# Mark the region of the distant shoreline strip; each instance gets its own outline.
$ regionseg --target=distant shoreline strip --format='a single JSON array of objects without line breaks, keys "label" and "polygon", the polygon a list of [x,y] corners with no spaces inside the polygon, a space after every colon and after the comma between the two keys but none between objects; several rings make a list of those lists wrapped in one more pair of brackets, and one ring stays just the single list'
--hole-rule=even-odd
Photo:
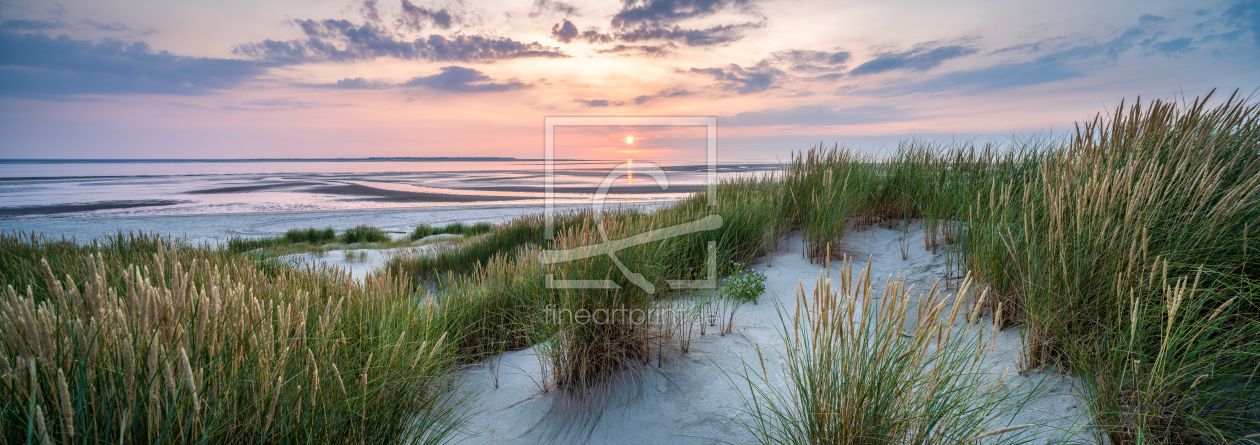
[{"label": "distant shoreline strip", "polygon": [[[508,157],[370,157],[368,158],[250,158],[228,159],[33,159],[0,159],[0,164],[62,164],[85,163],[247,163],[270,162],[501,162],[505,161],[526,162],[541,162],[545,159],[527,159]],[[607,160],[565,159],[553,159],[558,162],[612,162]]]}]

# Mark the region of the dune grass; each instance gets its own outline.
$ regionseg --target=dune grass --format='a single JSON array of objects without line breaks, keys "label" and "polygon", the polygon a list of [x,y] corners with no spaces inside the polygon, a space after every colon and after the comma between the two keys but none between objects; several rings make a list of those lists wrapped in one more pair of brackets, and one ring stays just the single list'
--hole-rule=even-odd
[{"label": "dune grass", "polygon": [[429,236],[437,234],[457,234],[467,236],[474,236],[483,234],[492,230],[494,226],[491,224],[483,222],[467,225],[461,222],[453,222],[441,227],[423,225],[419,225],[409,234],[409,238],[414,241]]},{"label": "dune grass", "polygon": [[[1074,137],[1063,141],[1017,141],[1005,149],[962,147],[936,148],[909,140],[895,157],[876,164],[833,149],[795,158],[784,181],[795,186],[795,203],[844,192],[854,197],[837,201],[838,210],[802,209],[793,214],[817,254],[844,226],[809,213],[848,215],[853,223],[874,219],[923,217],[928,234],[924,248],[935,249],[945,237],[955,239],[949,254],[997,293],[988,311],[1002,307],[1000,324],[1026,329],[1026,369],[1049,367],[1082,376],[1082,391],[1101,431],[1112,443],[1233,443],[1260,430],[1260,384],[1255,384],[1260,362],[1260,321],[1253,227],[1260,215],[1260,107],[1233,96],[1209,108],[1208,97],[1184,104],[1159,102],[1120,108],[1083,125]],[[839,171],[847,178],[874,178],[864,185],[835,180]],[[872,177],[854,173],[862,169],[876,170]]]},{"label": "dune grass", "polygon": [[17,236],[2,234],[4,295],[0,297],[0,426],[6,439],[38,443],[241,443],[442,443],[464,414],[449,384],[455,337],[445,332],[437,310],[416,310],[409,282],[384,274],[361,284],[330,270],[267,268],[217,249],[185,246],[142,235],[110,237],[94,245],[71,245],[34,236]]},{"label": "dune grass", "polygon": [[323,229],[310,228],[306,229],[289,229],[282,238],[287,242],[292,243],[304,243],[319,244],[333,242],[337,240],[336,232],[331,226]]},{"label": "dune grass", "polygon": [[381,229],[376,227],[365,225],[359,225],[346,230],[340,235],[339,240],[343,243],[363,243],[386,242],[390,240],[389,235]]},{"label": "dune grass", "polygon": [[911,443],[960,444],[978,442],[998,444],[1031,442],[1033,438],[1015,433],[1031,425],[1007,425],[1026,401],[1037,396],[1036,391],[1020,395],[1007,391],[999,381],[1005,376],[991,376],[981,360],[993,341],[986,342],[985,326],[965,323],[977,310],[980,299],[970,294],[968,281],[954,298],[943,297],[939,287],[913,299],[903,279],[891,280],[880,295],[872,289],[869,267],[854,277],[852,261],[845,259],[834,277],[827,259],[828,270],[815,281],[812,292],[802,283],[797,291],[794,310],[777,303],[786,353],[783,374],[786,384],[781,390],[774,384],[758,344],[758,363],[746,364],[742,372],[726,375],[742,390],[744,417],[735,419],[762,444],[900,444]]},{"label": "dune grass", "polygon": [[307,249],[333,243],[367,243],[390,242],[390,236],[382,229],[367,225],[360,225],[346,230],[339,234],[331,227],[323,228],[289,229],[283,236],[250,238],[236,236],[229,239],[226,245],[226,249],[235,253],[242,253],[254,251],[258,249],[283,247],[299,244],[310,245]]},{"label": "dune grass", "polygon": [[[1260,303],[1260,269],[1255,266],[1256,247],[1248,240],[1250,227],[1260,218],[1260,107],[1233,96],[1209,109],[1206,98],[1181,105],[1157,101],[1118,107],[1112,115],[1099,117],[1083,126],[1065,149],[1042,160],[1036,175],[1026,181],[1024,197],[994,201],[995,213],[1003,214],[1007,226],[987,229],[1008,249],[1008,275],[1014,278],[1025,312],[1024,321],[1030,333],[1029,366],[1054,364],[1082,375],[1089,403],[1111,443],[1231,443],[1260,429]],[[977,227],[994,223],[976,220]]]},{"label": "dune grass", "polygon": [[[601,242],[596,213],[585,211],[557,216],[555,240],[544,240],[541,216],[522,217],[499,225],[485,235],[426,256],[398,259],[387,266],[401,274],[433,279],[437,284],[432,298],[475,314],[460,349],[472,357],[554,340],[564,346],[552,349],[552,386],[579,394],[595,387],[607,388],[608,378],[647,361],[657,344],[654,340],[660,328],[619,319],[604,323],[578,323],[569,318],[553,319],[537,316],[546,309],[629,313],[645,309],[669,290],[668,280],[698,280],[708,276],[707,240],[716,243],[718,277],[734,271],[733,263],[746,262],[769,251],[780,232],[775,200],[755,188],[780,186],[766,179],[748,178],[723,184],[732,193],[719,193],[719,205],[710,210],[706,196],[698,195],[661,210],[647,214],[630,209],[601,215],[609,241],[656,229],[698,220],[712,211],[723,216],[724,225],[716,232],[694,234],[619,250],[618,257],[629,270],[643,275],[652,287],[651,293],[622,276],[607,256],[544,266],[537,261],[541,249],[567,249]],[[555,279],[611,279],[621,289],[549,289],[546,285],[548,274]],[[743,205],[751,198],[755,206]]]}]

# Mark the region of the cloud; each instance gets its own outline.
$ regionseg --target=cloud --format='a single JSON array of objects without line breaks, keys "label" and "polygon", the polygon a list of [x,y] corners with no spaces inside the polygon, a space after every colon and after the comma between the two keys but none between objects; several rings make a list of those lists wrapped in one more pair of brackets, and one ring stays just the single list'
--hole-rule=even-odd
[{"label": "cloud", "polygon": [[610,48],[597,50],[596,52],[602,54],[616,54],[624,56],[635,56],[658,57],[664,56],[670,54],[678,47],[670,42],[663,45],[617,45]]},{"label": "cloud", "polygon": [[604,33],[595,28],[579,32],[577,26],[566,19],[553,26],[551,36],[562,43],[568,43],[579,40],[594,44],[604,44],[617,42],[632,43],[648,41],[678,42],[688,46],[710,46],[733,42],[743,38],[743,30],[765,26],[765,22],[724,25],[717,25],[702,29],[685,29],[680,26],[666,27],[651,26],[644,24],[636,28],[630,28],[608,33]]},{"label": "cloud", "polygon": [[354,89],[371,90],[392,88],[394,85],[378,80],[371,80],[360,77],[356,78],[344,78],[333,83],[315,84],[297,84],[298,86],[319,88],[336,89]]},{"label": "cloud", "polygon": [[[579,32],[577,27],[567,19],[553,26],[552,36],[563,43],[579,40],[594,44],[623,43],[633,43],[649,41],[675,42],[688,46],[709,46],[725,44],[742,39],[747,30],[764,27],[767,23],[766,16],[760,13],[750,0],[624,0],[620,11],[612,17],[608,31],[602,33],[597,27]],[[680,22],[712,16],[721,13],[734,13],[755,17],[750,21],[739,23],[716,24],[698,28],[683,27]]]},{"label": "cloud", "polygon": [[580,33],[576,26],[571,21],[564,19],[562,23],[558,23],[552,27],[551,36],[558,41],[565,43],[570,43],[580,35]]},{"label": "cloud", "polygon": [[1049,43],[1048,40],[1055,40],[1053,39],[1048,39],[1042,41],[1026,44],[1015,45],[998,49],[989,53],[989,55],[1003,54],[1006,53],[1023,52],[1034,53],[1039,52]]},{"label": "cloud", "polygon": [[705,69],[691,68],[690,72],[712,76],[723,89],[734,91],[742,95],[766,90],[774,87],[775,81],[786,73],[772,66],[764,60],[757,65],[745,68],[735,64],[731,64],[723,68],[709,68]]},{"label": "cloud", "polygon": [[1236,3],[1227,8],[1222,15],[1227,20],[1238,27],[1239,31],[1250,31],[1258,44],[1260,41],[1260,0],[1244,0]]},{"label": "cloud", "polygon": [[401,0],[402,11],[399,19],[399,23],[412,29],[419,30],[423,28],[423,23],[427,22],[441,29],[449,29],[452,25],[454,18],[446,9],[437,10],[433,10],[415,5],[408,0]]},{"label": "cloud", "polygon": [[[1161,17],[1146,14],[1137,18],[1138,25],[1119,32],[1118,37],[1102,42],[1085,42],[1072,46],[1062,45],[1057,50],[1051,41],[1061,39],[1055,38],[1029,45],[1016,46],[994,52],[996,54],[1028,48],[1043,55],[1029,61],[1000,63],[986,68],[945,73],[924,81],[869,90],[864,93],[878,95],[896,95],[957,89],[994,89],[1050,83],[1084,76],[1088,70],[1119,60],[1121,56],[1138,48],[1146,49],[1145,55],[1157,54],[1167,56],[1174,56],[1195,50],[1195,39],[1186,36],[1162,41],[1157,39],[1166,32],[1154,30],[1168,21]],[[1210,40],[1206,36],[1202,41]]]},{"label": "cloud", "polygon": [[360,12],[365,19],[370,22],[380,22],[381,18],[378,6],[378,0],[364,0],[359,9]]},{"label": "cloud", "polygon": [[727,127],[752,126],[806,126],[856,125],[889,122],[898,122],[912,120],[903,109],[888,106],[870,105],[839,109],[834,109],[821,105],[806,105],[783,110],[772,109],[739,113],[730,117],[719,117],[719,125]]},{"label": "cloud", "polygon": [[1142,14],[1139,18],[1139,25],[1147,25],[1156,23],[1165,20],[1164,17],[1151,14]]},{"label": "cloud", "polygon": [[753,13],[751,1],[747,0],[625,0],[622,10],[612,17],[611,25],[616,28],[627,28],[643,26],[657,27],[675,24],[684,20],[709,16],[721,12],[731,10],[737,10]]},{"label": "cloud", "polygon": [[629,30],[615,33],[615,39],[621,41],[630,43],[654,40],[679,42],[689,46],[709,46],[733,42],[742,39],[745,29],[759,28],[765,25],[765,21],[756,23],[751,22],[747,23],[726,25],[717,25],[702,29],[685,29],[677,25],[672,28],[656,27],[650,27],[646,24]]},{"label": "cloud", "polygon": [[642,95],[634,98],[633,101],[637,104],[642,104],[650,100],[661,98],[666,98],[690,96],[693,92],[686,90],[664,90],[655,95]]},{"label": "cloud", "polygon": [[400,27],[392,30],[380,24],[375,2],[365,2],[363,9],[367,21],[360,24],[340,19],[302,19],[290,21],[304,33],[305,38],[282,41],[268,39],[239,45],[233,49],[233,54],[283,64],[294,64],[318,62],[348,62],[386,57],[407,60],[423,60],[441,62],[487,63],[497,60],[531,57],[557,58],[568,57],[557,48],[542,45],[537,42],[523,42],[504,37],[462,34],[448,35],[432,34],[426,37],[412,38],[399,33],[399,29],[419,29],[421,21],[431,22],[438,27],[448,27],[459,19],[444,10],[435,10],[419,7],[406,0],[402,0],[402,10],[398,18]]},{"label": "cloud", "polygon": [[101,31],[118,32],[127,30],[130,28],[125,24],[116,22],[112,23],[101,23],[86,18],[79,21],[82,23]]},{"label": "cloud", "polygon": [[1161,42],[1155,42],[1150,45],[1155,51],[1168,55],[1172,55],[1187,52],[1193,49],[1191,45],[1193,39],[1187,37]]},{"label": "cloud", "polygon": [[526,84],[515,79],[511,79],[505,82],[498,82],[478,70],[457,66],[447,66],[440,68],[440,73],[433,75],[413,78],[406,82],[395,84],[386,81],[362,78],[344,78],[332,83],[299,83],[295,86],[311,88],[352,90],[380,90],[398,88],[425,88],[442,91],[468,93],[495,92],[531,88],[533,84]]},{"label": "cloud", "polygon": [[802,50],[786,50],[772,53],[768,59],[774,63],[787,66],[790,71],[808,72],[813,73],[824,72],[834,72],[843,70],[851,57],[850,52],[833,52]]},{"label": "cloud", "polygon": [[568,16],[581,16],[579,10],[574,6],[568,3],[554,0],[535,0],[532,11],[528,13],[529,17],[534,18],[538,17],[545,12],[552,12],[562,14]]},{"label": "cloud", "polygon": [[185,57],[163,51],[154,51],[143,41],[129,43],[110,39],[97,43],[73,39],[64,35],[53,38],[40,34],[24,34],[0,33],[0,84],[0,96],[54,99],[83,94],[128,94],[137,93],[183,95],[202,95],[214,90],[235,87],[264,73],[269,64],[249,60]]},{"label": "cloud", "polygon": [[982,69],[947,73],[902,91],[905,92],[927,92],[951,89],[973,88],[996,89],[1009,87],[1033,85],[1075,78],[1084,75],[1078,70],[1070,68],[1054,58],[1044,58],[1028,62],[1018,63],[1002,64]]},{"label": "cloud", "polygon": [[405,60],[419,60],[474,63],[528,57],[544,57],[549,58],[568,57],[555,48],[544,46],[536,42],[524,43],[509,38],[459,34],[452,36],[433,35],[408,41],[389,31],[370,23],[358,25],[345,20],[294,20],[306,35],[306,39],[283,41],[268,40],[240,45],[233,49],[233,53],[262,60],[288,64],[329,61],[344,62],[389,57]]},{"label": "cloud", "polygon": [[582,103],[589,107],[605,107],[609,106],[609,101],[602,99],[584,100],[578,99],[574,101],[577,102]]},{"label": "cloud", "polygon": [[514,80],[501,83],[492,82],[491,78],[478,70],[456,66],[440,67],[441,73],[425,77],[416,77],[398,86],[403,87],[423,87],[435,90],[455,92],[496,92],[530,88],[527,84]]},{"label": "cloud", "polygon": [[925,71],[939,65],[946,60],[976,53],[974,49],[958,46],[947,46],[933,47],[929,44],[919,44],[915,49],[903,52],[888,52],[877,54],[875,58],[860,65],[850,71],[850,75],[866,75],[902,69],[917,71]]},{"label": "cloud", "polygon": [[66,23],[42,20],[25,20],[17,19],[15,20],[6,20],[0,23],[0,31],[39,31],[64,27]]}]

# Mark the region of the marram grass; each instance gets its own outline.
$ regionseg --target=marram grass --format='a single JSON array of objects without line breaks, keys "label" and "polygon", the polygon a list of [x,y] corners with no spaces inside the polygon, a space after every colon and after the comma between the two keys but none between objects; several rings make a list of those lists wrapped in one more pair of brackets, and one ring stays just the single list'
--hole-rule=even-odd
[{"label": "marram grass", "polygon": [[[6,264],[6,286],[0,298],[0,427],[8,441],[36,443],[439,443],[448,438],[463,412],[449,385],[454,339],[438,329],[437,310],[417,310],[407,282],[384,274],[360,284],[341,273],[281,269],[270,275],[242,258],[207,255],[205,251],[157,241],[149,244],[151,256],[135,255],[120,263],[120,248],[91,249],[81,257],[54,257],[40,262],[46,293],[12,281],[13,264]],[[1,244],[45,242],[37,238],[18,240],[2,234]],[[135,244],[117,239],[113,246]],[[63,273],[73,269],[79,277]]]},{"label": "marram grass", "polygon": [[1036,398],[1037,390],[1023,395],[1010,392],[1000,383],[1005,376],[991,376],[982,359],[994,342],[982,323],[974,326],[983,299],[971,294],[971,280],[965,280],[955,298],[943,297],[938,286],[920,296],[913,296],[902,278],[890,279],[878,295],[872,285],[869,267],[854,277],[852,262],[846,259],[834,278],[830,266],[817,278],[811,291],[801,283],[793,310],[779,304],[785,363],[781,371],[785,387],[777,387],[765,363],[761,345],[757,345],[759,363],[748,364],[732,378],[745,402],[736,420],[761,444],[907,444],[911,443],[962,444],[978,442],[993,444],[1028,443],[1034,438],[1017,433],[1031,425],[1006,424],[1027,400]]}]

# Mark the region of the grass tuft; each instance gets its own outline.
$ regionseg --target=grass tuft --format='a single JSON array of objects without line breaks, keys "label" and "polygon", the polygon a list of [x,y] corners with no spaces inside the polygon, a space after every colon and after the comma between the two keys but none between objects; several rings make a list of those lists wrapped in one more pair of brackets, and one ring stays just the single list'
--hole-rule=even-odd
[{"label": "grass tuft", "polygon": [[390,240],[389,235],[381,229],[376,227],[365,225],[361,225],[348,229],[339,236],[342,243],[365,243],[386,242]]},{"label": "grass tuft", "polygon": [[[915,443],[966,444],[985,438],[985,443],[1023,443],[1031,439],[1010,433],[1028,427],[1001,424],[1019,410],[1019,401],[1005,390],[980,359],[988,351],[983,326],[954,325],[967,316],[958,310],[969,294],[969,281],[955,299],[942,297],[937,288],[913,301],[906,283],[899,277],[878,294],[872,288],[869,268],[854,277],[851,261],[845,260],[834,282],[831,269],[817,279],[811,292],[799,286],[794,312],[778,305],[787,360],[783,370],[786,387],[774,387],[758,345],[760,366],[748,365],[731,383],[748,390],[741,412],[747,416],[736,420],[762,444],[826,443],[831,444],[892,444]],[[950,300],[954,309],[946,312]]]}]

